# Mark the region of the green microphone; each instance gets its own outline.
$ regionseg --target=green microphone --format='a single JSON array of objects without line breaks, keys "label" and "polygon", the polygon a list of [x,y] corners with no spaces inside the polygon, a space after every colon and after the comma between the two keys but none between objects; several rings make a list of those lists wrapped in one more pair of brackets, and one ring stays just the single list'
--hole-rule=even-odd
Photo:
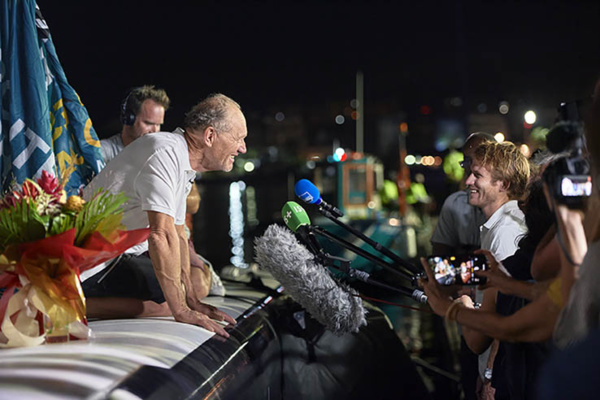
[{"label": "green microphone", "polygon": [[314,255],[318,255],[322,254],[322,249],[317,239],[311,230],[312,226],[308,215],[302,206],[293,201],[288,201],[282,209],[282,216],[286,225],[291,231],[295,233],[300,242],[306,246]]},{"label": "green microphone", "polygon": [[310,226],[310,220],[308,215],[304,209],[297,203],[293,201],[286,202],[281,211],[283,219],[287,227],[294,233],[298,233],[298,228],[302,226]]}]

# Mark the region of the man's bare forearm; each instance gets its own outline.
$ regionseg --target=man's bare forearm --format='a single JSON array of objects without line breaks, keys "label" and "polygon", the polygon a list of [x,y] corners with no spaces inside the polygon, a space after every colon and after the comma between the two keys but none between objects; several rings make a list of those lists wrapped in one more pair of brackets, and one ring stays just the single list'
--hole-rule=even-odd
[{"label": "man's bare forearm", "polygon": [[183,286],[181,282],[181,270],[180,241],[174,225],[169,223],[168,216],[159,213],[149,212],[150,228],[150,233],[148,241],[149,245],[149,252],[156,275],[166,300],[173,314],[176,315],[188,309],[185,298],[185,294]]},{"label": "man's bare forearm", "polygon": [[189,253],[189,247],[186,234],[184,225],[176,225],[175,227],[178,235],[179,243],[180,258],[181,272],[181,281],[184,288],[188,305],[193,308],[192,304],[189,303],[194,295],[194,290],[193,283],[191,277],[191,271]]}]

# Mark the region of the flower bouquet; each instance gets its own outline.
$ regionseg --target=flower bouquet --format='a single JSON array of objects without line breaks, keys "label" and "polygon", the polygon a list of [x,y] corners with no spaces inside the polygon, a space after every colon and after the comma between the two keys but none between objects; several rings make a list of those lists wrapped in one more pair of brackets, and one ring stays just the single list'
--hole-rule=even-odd
[{"label": "flower bouquet", "polygon": [[36,181],[27,179],[20,188],[5,195],[0,201],[0,303],[0,347],[17,347],[38,345],[47,342],[89,338],[92,332],[87,325],[85,299],[79,278],[80,273],[120,254],[130,247],[147,239],[148,229],[124,231],[121,223],[122,213],[121,206],[126,200],[125,195],[98,190],[87,203],[79,196],[67,196],[57,178],[44,171],[41,178]]}]

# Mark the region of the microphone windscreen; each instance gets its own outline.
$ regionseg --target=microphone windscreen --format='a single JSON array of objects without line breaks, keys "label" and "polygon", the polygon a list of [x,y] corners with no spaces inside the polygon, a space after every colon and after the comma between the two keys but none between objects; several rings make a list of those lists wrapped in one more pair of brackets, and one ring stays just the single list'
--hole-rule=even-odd
[{"label": "microphone windscreen", "polygon": [[281,211],[283,219],[287,227],[295,233],[301,225],[310,225],[310,219],[304,208],[297,203],[293,201],[288,201],[284,206]]},{"label": "microphone windscreen", "polygon": [[296,183],[295,188],[295,194],[301,199],[305,202],[311,204],[317,203],[321,197],[320,192],[316,186],[310,181],[306,179],[301,179]]},{"label": "microphone windscreen", "polygon": [[256,262],[284,286],[286,292],[297,302],[304,307],[307,312],[330,331],[339,336],[349,332],[357,332],[362,325],[366,325],[365,311],[361,299],[356,291],[346,285],[334,281],[325,268],[313,260],[314,256],[303,246],[289,230],[274,223],[268,227],[263,235],[255,239]]}]

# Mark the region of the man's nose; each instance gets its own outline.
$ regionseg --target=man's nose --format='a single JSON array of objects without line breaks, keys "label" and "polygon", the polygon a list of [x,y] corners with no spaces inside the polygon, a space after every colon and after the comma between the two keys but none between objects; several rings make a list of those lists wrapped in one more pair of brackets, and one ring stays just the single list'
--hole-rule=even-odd
[{"label": "man's nose", "polygon": [[243,154],[245,154],[247,150],[246,147],[245,141],[242,141],[240,147],[238,149],[239,152]]},{"label": "man's nose", "polygon": [[467,178],[467,180],[465,182],[466,186],[467,184],[468,186],[473,184],[474,182],[474,176],[471,172]]}]

